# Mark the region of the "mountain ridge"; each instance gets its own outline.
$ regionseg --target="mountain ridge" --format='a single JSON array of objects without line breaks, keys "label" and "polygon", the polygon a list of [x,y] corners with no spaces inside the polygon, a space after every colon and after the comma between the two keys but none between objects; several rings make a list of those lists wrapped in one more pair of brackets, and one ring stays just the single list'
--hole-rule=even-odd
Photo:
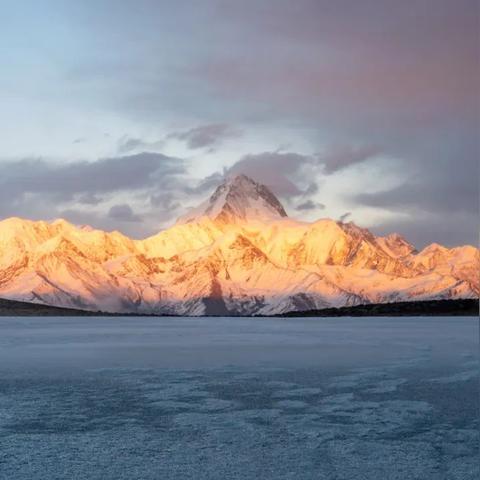
[{"label": "mountain ridge", "polygon": [[478,298],[480,288],[478,275],[479,250],[471,246],[449,248],[433,244],[419,251],[399,234],[378,237],[351,222],[344,223],[325,218],[309,223],[289,218],[278,200],[268,188],[243,175],[225,180],[209,199],[169,228],[142,240],[133,240],[122,234],[75,226],[64,220],[50,222],[25,220],[14,217],[0,221],[0,297],[66,307],[129,313],[203,315],[220,309],[224,314],[271,315],[292,311],[342,307],[361,304],[460,298]]}]

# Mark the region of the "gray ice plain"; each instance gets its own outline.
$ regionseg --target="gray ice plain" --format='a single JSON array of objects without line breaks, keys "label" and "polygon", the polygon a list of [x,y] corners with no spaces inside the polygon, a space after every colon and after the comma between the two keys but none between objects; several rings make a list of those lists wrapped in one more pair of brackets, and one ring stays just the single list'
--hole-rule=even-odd
[{"label": "gray ice plain", "polygon": [[0,478],[9,480],[84,479],[94,480],[207,479],[337,479],[461,480],[479,478],[479,373],[478,350],[479,326],[477,318],[300,318],[278,319],[239,318],[6,318],[0,319]]}]

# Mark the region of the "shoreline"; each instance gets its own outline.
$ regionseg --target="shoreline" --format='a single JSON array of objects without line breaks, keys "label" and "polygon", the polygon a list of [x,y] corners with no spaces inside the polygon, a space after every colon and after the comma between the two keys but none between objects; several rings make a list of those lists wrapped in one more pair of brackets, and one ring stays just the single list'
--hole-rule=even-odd
[{"label": "shoreline", "polygon": [[[197,316],[200,318],[221,317],[274,318],[310,317],[377,317],[442,316],[479,316],[479,299],[455,299],[453,300],[437,300],[402,302],[378,304],[368,304],[316,310],[287,312],[282,314],[266,315],[244,315],[232,313],[228,315],[207,315]],[[0,317],[49,316],[96,316],[115,317],[119,316],[126,317],[184,317],[179,315],[161,314],[117,313],[66,308],[12,300],[0,299]]]}]

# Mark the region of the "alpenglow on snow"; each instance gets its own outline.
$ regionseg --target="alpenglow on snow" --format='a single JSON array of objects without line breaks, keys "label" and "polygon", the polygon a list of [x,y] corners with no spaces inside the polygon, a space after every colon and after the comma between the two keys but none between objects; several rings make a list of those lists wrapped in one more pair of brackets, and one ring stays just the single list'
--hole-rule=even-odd
[{"label": "alpenglow on snow", "polygon": [[479,294],[479,250],[471,246],[448,248],[434,243],[419,252],[399,234],[378,237],[354,224],[325,219],[307,223],[289,218],[280,202],[268,188],[243,175],[228,179],[203,203],[180,218],[174,226],[143,240],[133,240],[119,233],[77,227],[63,220],[49,222],[10,218],[0,222],[0,297],[67,307],[117,312],[193,315],[214,314],[270,314],[359,304],[432,299],[477,298]]}]

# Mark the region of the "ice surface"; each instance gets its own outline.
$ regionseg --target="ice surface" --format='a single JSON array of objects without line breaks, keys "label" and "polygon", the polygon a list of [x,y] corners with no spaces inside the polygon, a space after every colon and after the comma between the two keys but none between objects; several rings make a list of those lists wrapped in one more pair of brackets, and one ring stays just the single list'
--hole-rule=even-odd
[{"label": "ice surface", "polygon": [[8,318],[0,320],[0,479],[143,479],[296,479],[404,479],[475,479],[479,477],[478,362],[478,320],[469,318],[299,319],[60,318]]}]

